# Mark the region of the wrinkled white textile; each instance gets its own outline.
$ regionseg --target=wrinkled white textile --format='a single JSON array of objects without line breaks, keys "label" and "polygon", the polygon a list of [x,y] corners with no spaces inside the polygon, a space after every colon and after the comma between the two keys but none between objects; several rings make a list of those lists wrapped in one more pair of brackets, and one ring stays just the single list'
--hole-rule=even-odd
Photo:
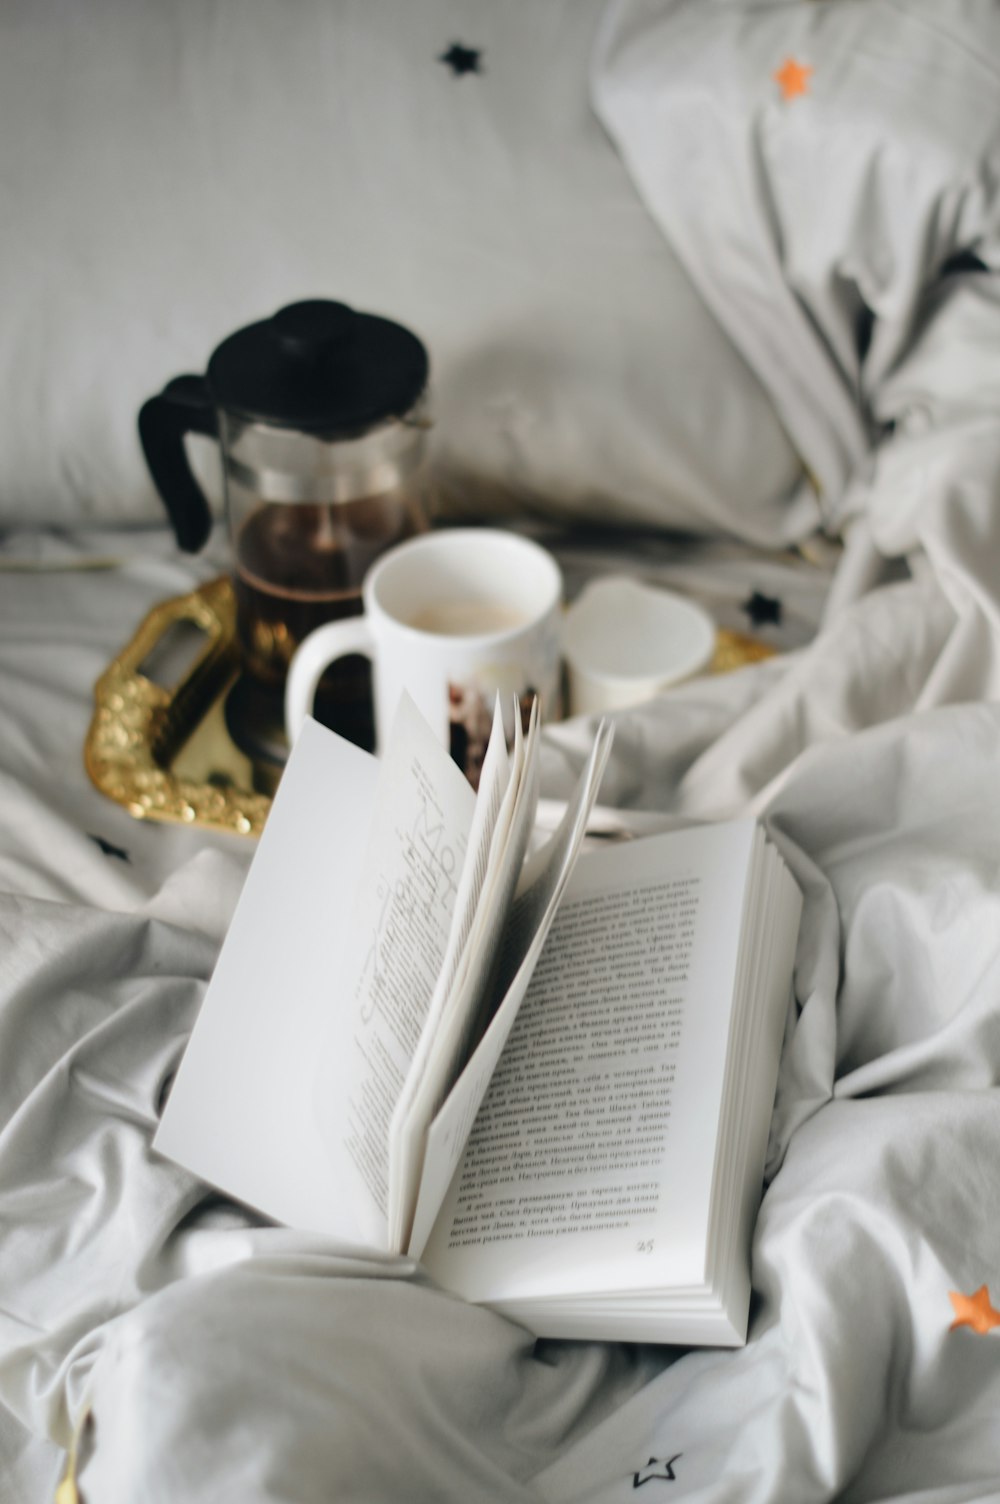
[{"label": "wrinkled white textile", "polygon": [[1000,560],[995,494],[1000,467],[1000,85],[1000,9],[994,0],[865,0],[865,4],[765,3],[755,0],[615,0],[608,9],[594,62],[594,100],[651,213],[708,303],[764,384],[817,486],[822,514],[831,528],[853,527],[885,557],[926,551],[948,596],[962,612],[988,611]]},{"label": "wrinkled white textile", "polygon": [[[732,80],[767,86],[787,53],[810,65],[813,92],[786,102],[819,106],[842,133],[879,115],[878,90],[858,91],[865,66],[892,81],[893,151],[916,138],[923,172],[940,171],[934,225],[954,252],[972,251],[980,267],[914,281],[914,298],[877,305],[866,275],[856,278],[875,320],[867,350],[894,352],[849,376],[843,326],[822,323],[804,282],[771,306],[774,344],[749,347],[740,318],[715,310],[777,396],[837,515],[856,519],[884,558],[906,559],[897,576],[823,612],[822,581],[784,560],[676,557],[667,572],[731,613],[756,594],[797,603],[779,656],[728,677],[698,679],[620,717],[602,803],[683,821],[753,810],[764,818],[804,888],[805,906],[763,1198],[751,1252],[754,1299],[747,1347],[731,1352],[534,1342],[517,1327],[433,1289],[417,1268],[260,1225],[148,1151],[159,1099],[184,1042],[249,858],[248,844],[137,823],[85,785],[80,759],[92,681],[150,604],[214,568],[173,556],[162,535],[139,540],[13,538],[4,557],[126,550],[125,565],[101,576],[0,574],[0,1381],[3,1500],[35,1500],[87,1399],[95,1420],[83,1443],[81,1486],[99,1504],[439,1500],[621,1501],[634,1496],[711,1501],[957,1504],[1000,1497],[1000,1327],[954,1326],[953,1294],[1000,1303],[1000,587],[996,413],[996,342],[979,333],[995,300],[995,170],[982,170],[971,245],[942,208],[964,142],[988,166],[994,6],[885,3],[755,6],[648,2],[614,7],[597,76],[597,94],[654,211],[664,183],[718,210],[748,159],[755,194],[771,159],[735,154],[712,181],[685,184],[689,163],[665,99],[737,128],[749,117]],[[585,753],[591,728],[571,722],[546,729],[543,793],[559,798]],[[825,286],[848,265],[836,179],[826,174]],[[948,149],[926,154],[936,68],[947,81]],[[757,138],[780,144],[788,121],[761,92]],[[672,78],[687,35],[706,70]],[[812,351],[789,383],[774,351]],[[632,563],[645,574],[665,561],[639,542]],[[927,243],[908,219],[908,266]],[[837,88],[823,72],[820,41],[838,61]],[[647,177],[657,141],[671,170]],[[600,562],[571,548],[574,569]],[[798,221],[782,207],[788,247]]]},{"label": "wrinkled white textile", "polygon": [[[9,1414],[4,1500],[48,1499],[57,1457],[86,1398],[95,1420],[83,1437],[81,1487],[95,1501],[324,1500],[623,1500],[639,1485],[687,1499],[983,1499],[1000,1489],[1000,1334],[953,1330],[949,1292],[997,1286],[1000,1203],[991,1174],[1000,1136],[1000,805],[995,797],[1000,708],[991,703],[923,705],[941,657],[956,645],[959,623],[932,575],[875,591],[807,644],[734,676],[695,681],[621,718],[605,801],[706,818],[751,806],[764,814],[805,887],[806,905],[765,1197],[753,1247],[754,1304],[749,1345],[738,1353],[533,1342],[520,1328],[435,1290],[412,1264],[347,1251],[255,1222],[149,1152],[158,1099],[185,1040],[253,844],[136,822],[86,785],[80,759],[93,679],[152,603],[212,571],[213,561],[178,560],[157,535],[125,542],[127,563],[108,574],[0,575],[1,843],[0,1395]],[[587,741],[583,726],[568,722],[547,733],[545,793],[556,796]],[[7,554],[122,550],[123,540],[12,540]],[[782,579],[781,564],[743,561],[745,593]],[[725,559],[715,585],[733,592],[734,559]],[[692,574],[704,593],[712,569],[701,559]]]}]

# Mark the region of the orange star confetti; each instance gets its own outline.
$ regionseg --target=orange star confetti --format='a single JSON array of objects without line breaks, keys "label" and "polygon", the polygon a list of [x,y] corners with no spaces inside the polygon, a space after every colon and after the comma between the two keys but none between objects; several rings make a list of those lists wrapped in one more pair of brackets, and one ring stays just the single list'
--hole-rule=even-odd
[{"label": "orange star confetti", "polygon": [[809,93],[808,82],[815,69],[811,66],[800,63],[789,57],[772,76],[779,85],[784,99],[788,100]]},{"label": "orange star confetti", "polygon": [[970,1296],[950,1291],[949,1297],[956,1315],[950,1330],[954,1330],[962,1326],[969,1326],[978,1333],[984,1335],[1000,1324],[1000,1313],[991,1305],[988,1288],[985,1284]]}]

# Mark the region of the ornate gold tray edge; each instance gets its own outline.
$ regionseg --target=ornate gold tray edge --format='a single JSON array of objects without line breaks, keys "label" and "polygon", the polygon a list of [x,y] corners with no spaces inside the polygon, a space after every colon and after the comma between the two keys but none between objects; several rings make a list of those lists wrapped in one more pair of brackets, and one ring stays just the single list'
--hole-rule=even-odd
[{"label": "ornate gold tray edge", "polygon": [[[221,577],[192,592],[160,603],[147,614],[128,646],[114,659],[95,684],[95,709],[84,745],[84,766],[94,786],[137,818],[188,824],[239,835],[259,835],[272,802],[270,796],[243,785],[237,758],[229,758],[235,768],[200,778],[185,774],[177,765],[178,753],[213,707],[219,707],[238,670],[234,595],[228,578]],[[140,672],[170,628],[182,622],[191,623],[205,635],[205,643],[182,683],[168,690]]]}]

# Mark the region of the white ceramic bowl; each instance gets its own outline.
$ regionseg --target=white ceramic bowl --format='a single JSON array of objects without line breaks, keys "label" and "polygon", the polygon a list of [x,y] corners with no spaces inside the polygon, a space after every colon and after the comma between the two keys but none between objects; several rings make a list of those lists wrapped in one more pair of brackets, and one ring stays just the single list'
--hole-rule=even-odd
[{"label": "white ceramic bowl", "polygon": [[582,714],[638,704],[703,669],[712,657],[716,636],[714,622],[705,611],[672,592],[619,575],[590,582],[565,613],[563,648],[567,667],[570,714]]}]

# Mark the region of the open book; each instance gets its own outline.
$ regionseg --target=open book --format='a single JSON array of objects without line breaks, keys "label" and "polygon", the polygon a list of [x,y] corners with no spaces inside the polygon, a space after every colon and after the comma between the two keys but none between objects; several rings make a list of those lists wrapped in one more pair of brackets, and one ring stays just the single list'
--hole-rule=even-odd
[{"label": "open book", "polygon": [[744,1341],[749,1300],[749,1254],[790,989],[801,898],[780,857],[753,820],[693,828],[580,850],[612,738],[604,723],[558,828],[541,842],[534,829],[538,789],[537,719],[507,747],[499,707],[476,795],[410,702],[405,699],[380,762],[311,721],[296,741],[155,1139],[155,1148],[278,1222],[419,1260],[447,1288],[507,1312],[540,1334],[729,1345]]}]

